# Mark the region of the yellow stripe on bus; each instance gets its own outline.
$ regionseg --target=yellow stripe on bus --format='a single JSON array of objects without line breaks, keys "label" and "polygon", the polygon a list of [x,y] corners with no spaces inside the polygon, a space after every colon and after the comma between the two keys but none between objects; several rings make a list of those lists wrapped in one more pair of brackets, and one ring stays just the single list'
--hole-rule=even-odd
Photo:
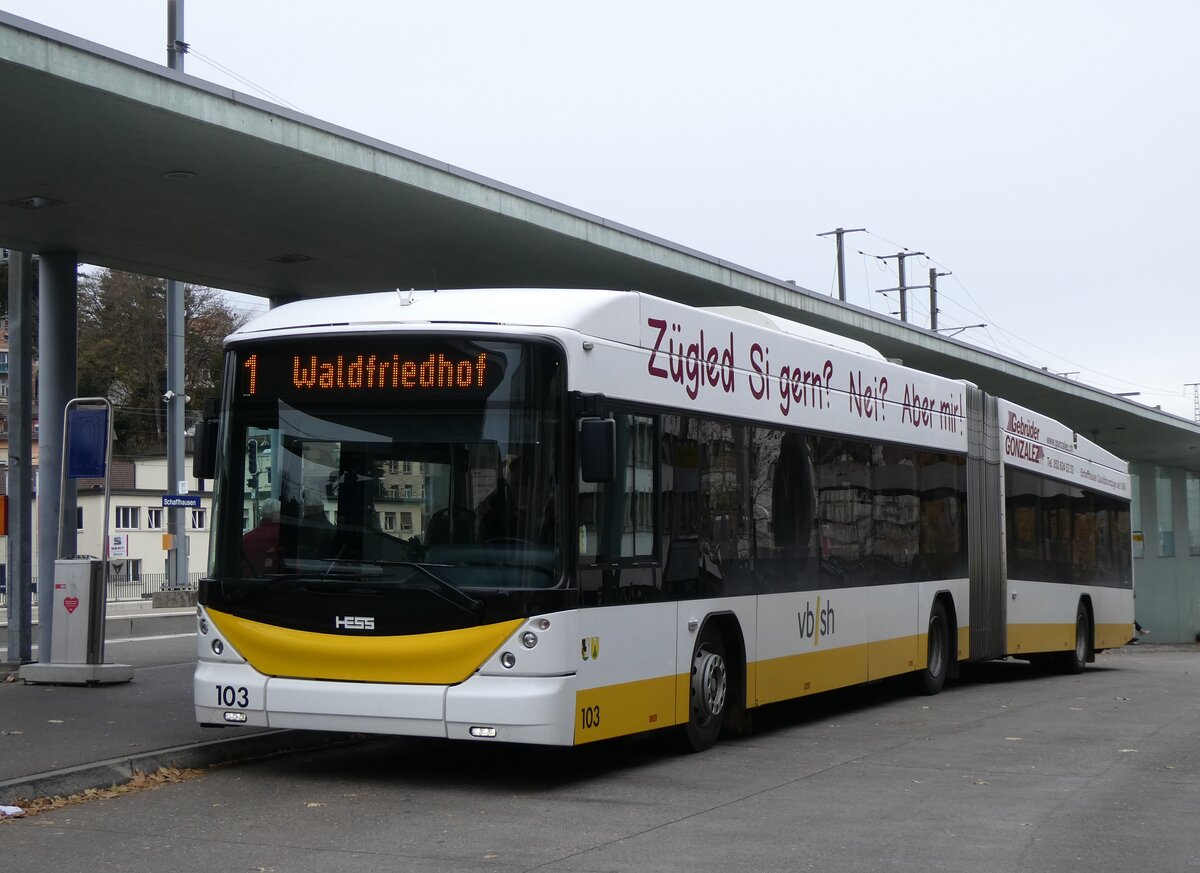
[{"label": "yellow stripe on bus", "polygon": [[209,609],[208,614],[216,628],[257,671],[271,676],[368,682],[449,685],[463,682],[473,674],[522,623],[518,620],[443,632],[402,636],[353,636],[317,633],[277,627]]},{"label": "yellow stripe on bus", "polygon": [[[879,671],[878,675],[896,675],[922,668],[925,664],[915,665],[916,653],[925,651],[925,638],[923,634],[874,643],[815,651],[747,664],[748,706],[756,706],[859,684],[868,680],[868,664]],[[674,676],[658,677],[578,691],[576,695],[575,742],[581,744],[686,723],[689,717],[690,677],[686,672]]]},{"label": "yellow stripe on bus", "polygon": [[[928,647],[926,634],[921,635],[884,640],[869,644],[869,677],[872,681],[914,671],[925,666]],[[917,662],[919,652],[920,664]]]},{"label": "yellow stripe on bus", "polygon": [[575,728],[575,743],[580,744],[648,731],[678,723],[675,711],[679,679],[682,678],[685,697],[685,721],[688,678],[686,674],[681,677],[667,676],[577,691],[576,697]]},{"label": "yellow stripe on bus", "polygon": [[1130,623],[1123,623],[1107,624],[1097,623],[1095,631],[1095,649],[1113,648],[1123,646],[1136,636],[1134,626]]},{"label": "yellow stripe on bus", "polygon": [[[1047,652],[1072,651],[1075,645],[1075,623],[1023,624],[1010,624],[1007,629],[1009,653],[1014,655]],[[1133,624],[1116,623],[1112,624],[1097,624],[1094,633],[1094,648],[1099,649],[1118,647],[1128,642],[1134,635]]]},{"label": "yellow stripe on bus", "polygon": [[927,644],[925,633],[879,641],[792,655],[758,662],[755,672],[756,706],[842,688],[881,678],[904,674],[925,668]]},{"label": "yellow stripe on bus", "polygon": [[[917,671],[927,667],[928,635],[923,633],[881,641],[801,653],[746,664],[747,706],[758,706],[857,685],[868,681]],[[578,691],[576,695],[575,742],[579,744],[644,732],[653,729],[686,723],[689,717],[690,677],[685,673]],[[1017,624],[1007,627],[1010,653],[1014,654],[1072,650],[1075,629],[1073,624]],[[1132,636],[1133,625],[1097,625],[1095,647],[1106,648],[1123,644]],[[956,660],[967,660],[970,650],[970,627],[958,627]]]},{"label": "yellow stripe on bus", "polygon": [[1017,655],[1035,653],[1066,651],[1073,650],[1075,645],[1075,623],[1071,623],[1019,624],[1009,624],[1007,628],[1007,648],[1010,655]]},{"label": "yellow stripe on bus", "polygon": [[868,644],[860,644],[759,661],[756,670],[756,704],[761,705],[843,687],[868,681]]}]

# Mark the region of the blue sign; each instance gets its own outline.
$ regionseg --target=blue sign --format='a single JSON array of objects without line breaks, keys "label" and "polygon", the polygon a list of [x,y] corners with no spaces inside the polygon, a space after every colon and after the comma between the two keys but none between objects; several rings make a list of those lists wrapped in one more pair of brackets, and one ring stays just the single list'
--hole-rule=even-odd
[{"label": "blue sign", "polygon": [[68,413],[67,477],[72,479],[83,478],[101,478],[105,476],[108,430],[108,416],[106,408],[74,408]]},{"label": "blue sign", "polygon": [[162,507],[167,508],[181,507],[198,508],[201,506],[201,499],[199,495],[175,495],[165,494],[162,498]]}]

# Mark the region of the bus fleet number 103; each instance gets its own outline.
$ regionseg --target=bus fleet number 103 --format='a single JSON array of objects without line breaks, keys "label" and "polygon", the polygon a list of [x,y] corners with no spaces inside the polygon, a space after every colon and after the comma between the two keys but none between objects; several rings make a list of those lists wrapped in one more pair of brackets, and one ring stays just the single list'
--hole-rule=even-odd
[{"label": "bus fleet number 103", "polygon": [[582,725],[586,730],[600,727],[600,708],[597,704],[593,706],[586,706],[581,708],[581,721]]},{"label": "bus fleet number 103", "polygon": [[249,705],[249,696],[247,687],[236,687],[229,685],[219,685],[215,685],[217,697],[217,706],[230,707],[236,706],[246,709]]}]

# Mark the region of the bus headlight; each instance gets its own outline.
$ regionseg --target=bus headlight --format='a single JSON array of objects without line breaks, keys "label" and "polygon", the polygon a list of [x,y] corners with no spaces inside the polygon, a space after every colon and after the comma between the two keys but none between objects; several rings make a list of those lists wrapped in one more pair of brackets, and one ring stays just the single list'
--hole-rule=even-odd
[{"label": "bus headlight", "polygon": [[504,652],[500,657],[500,661],[503,667],[507,669],[512,669],[516,663],[516,656],[510,652]]},{"label": "bus headlight", "polygon": [[532,631],[525,631],[520,638],[522,645],[528,649],[533,649],[538,643],[538,635]]},{"label": "bus headlight", "polygon": [[224,649],[224,645],[221,639],[214,639],[211,644],[211,648],[214,654],[219,656],[223,654]]}]

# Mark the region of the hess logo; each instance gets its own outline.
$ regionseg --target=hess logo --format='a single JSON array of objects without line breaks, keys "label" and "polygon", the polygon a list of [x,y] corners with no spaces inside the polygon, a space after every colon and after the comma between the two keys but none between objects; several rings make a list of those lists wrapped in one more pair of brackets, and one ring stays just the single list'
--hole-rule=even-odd
[{"label": "hess logo", "polygon": [[375,630],[375,621],[374,617],[360,616],[337,616],[335,619],[335,628],[347,630]]}]

